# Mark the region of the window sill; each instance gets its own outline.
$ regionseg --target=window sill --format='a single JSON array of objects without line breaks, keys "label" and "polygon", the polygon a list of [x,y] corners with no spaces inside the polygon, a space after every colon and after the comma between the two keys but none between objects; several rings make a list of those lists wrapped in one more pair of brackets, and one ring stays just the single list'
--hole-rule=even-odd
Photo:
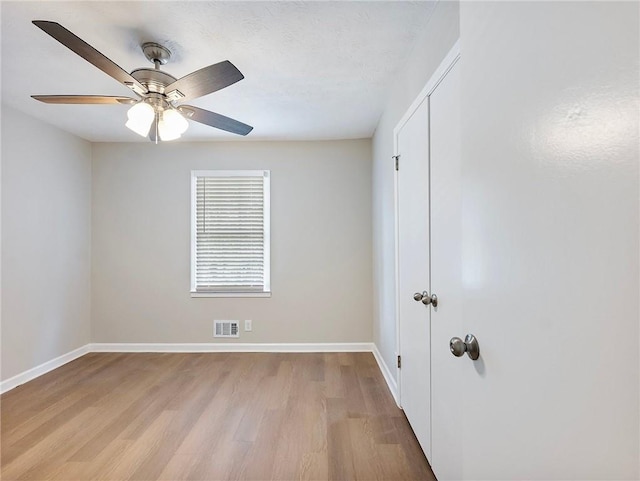
[{"label": "window sill", "polygon": [[205,292],[197,292],[191,291],[191,298],[267,298],[271,297],[271,292]]}]

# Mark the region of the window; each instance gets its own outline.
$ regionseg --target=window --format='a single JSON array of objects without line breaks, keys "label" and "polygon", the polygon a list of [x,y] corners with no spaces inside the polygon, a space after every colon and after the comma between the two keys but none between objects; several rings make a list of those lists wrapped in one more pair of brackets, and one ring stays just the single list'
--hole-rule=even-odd
[{"label": "window", "polygon": [[192,171],[191,187],[192,191],[191,287],[192,297],[261,297],[270,295],[270,239],[269,230],[270,192],[269,171],[213,171]]}]

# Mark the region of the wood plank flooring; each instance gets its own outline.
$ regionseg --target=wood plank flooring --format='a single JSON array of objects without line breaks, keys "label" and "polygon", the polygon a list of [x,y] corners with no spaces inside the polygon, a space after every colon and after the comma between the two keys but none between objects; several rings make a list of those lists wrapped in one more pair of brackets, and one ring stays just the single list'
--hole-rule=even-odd
[{"label": "wood plank flooring", "polygon": [[397,409],[371,353],[199,353],[195,354],[163,353],[91,353],[1,396],[1,475],[2,480],[48,480],[71,481],[98,480],[225,480],[333,480],[337,481],[360,480],[436,480],[401,410]]}]

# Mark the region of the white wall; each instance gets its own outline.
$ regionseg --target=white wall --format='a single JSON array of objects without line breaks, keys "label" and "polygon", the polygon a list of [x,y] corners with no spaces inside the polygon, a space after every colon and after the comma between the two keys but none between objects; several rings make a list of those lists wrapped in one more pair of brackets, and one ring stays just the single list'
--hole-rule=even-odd
[{"label": "white wall", "polygon": [[2,213],[1,275],[3,283],[1,295],[2,363],[1,376],[4,380],[84,345],[90,341],[90,226],[91,204],[91,147],[89,143],[2,105]]},{"label": "white wall", "polygon": [[[242,332],[237,342],[368,342],[372,341],[371,270],[371,140],[366,140],[315,142],[242,142],[151,144],[93,144],[92,317],[94,342],[213,342],[212,323],[214,319],[253,319],[253,333]],[[272,297],[247,299],[190,298],[190,173],[192,169],[271,169],[271,273]]]},{"label": "white wall", "polygon": [[430,20],[421,37],[416,43],[408,63],[403,71],[397,73],[394,79],[394,87],[377,127],[373,139],[373,241],[374,263],[373,290],[373,322],[374,341],[378,347],[385,362],[395,377],[396,333],[395,317],[396,311],[395,288],[394,190],[393,137],[393,129],[459,37],[459,5],[457,1],[442,1],[437,4]]}]

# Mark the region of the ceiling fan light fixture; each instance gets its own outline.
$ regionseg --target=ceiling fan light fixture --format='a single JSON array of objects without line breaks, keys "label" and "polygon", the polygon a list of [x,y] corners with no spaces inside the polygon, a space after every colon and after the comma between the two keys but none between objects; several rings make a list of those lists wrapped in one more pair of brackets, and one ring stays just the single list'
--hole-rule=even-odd
[{"label": "ceiling fan light fixture", "polygon": [[143,102],[138,102],[127,111],[128,120],[125,125],[131,130],[141,136],[146,137],[155,118],[155,111],[153,107],[147,103]]},{"label": "ceiling fan light fixture", "polygon": [[163,111],[159,122],[158,123],[158,133],[162,141],[174,140],[180,137],[188,128],[188,122],[177,110],[170,108]]}]

